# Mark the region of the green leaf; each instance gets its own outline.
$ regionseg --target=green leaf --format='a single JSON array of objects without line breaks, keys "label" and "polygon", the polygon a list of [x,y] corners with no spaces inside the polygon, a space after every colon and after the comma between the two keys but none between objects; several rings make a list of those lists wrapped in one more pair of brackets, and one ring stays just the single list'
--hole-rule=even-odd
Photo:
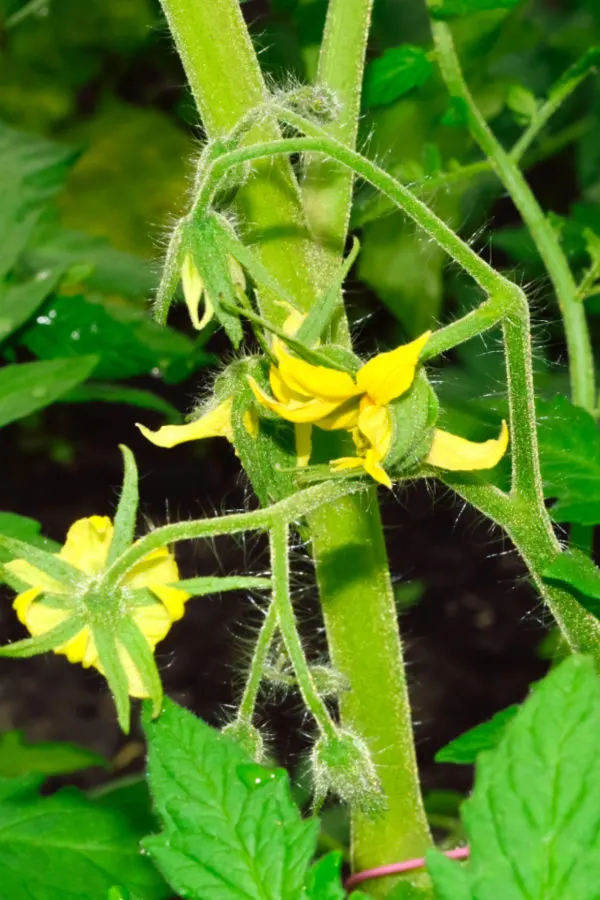
[{"label": "green leaf", "polygon": [[473,764],[480,752],[494,749],[503,737],[507,726],[518,712],[519,706],[513,705],[495,714],[490,720],[489,720],[464,733],[441,749],[435,756],[435,761],[440,763]]},{"label": "green leaf", "polygon": [[123,385],[97,382],[88,382],[74,388],[59,398],[58,402],[65,403],[82,403],[99,402],[125,404],[135,407],[151,410],[165,414],[171,420],[181,420],[181,415],[179,410],[166,400],[152,392]]},{"label": "green leaf", "polygon": [[593,417],[583,409],[575,406],[565,396],[556,396],[551,402],[539,401],[537,405],[540,457],[545,497],[558,500],[551,510],[552,517],[557,521],[592,525],[600,523],[600,432]]},{"label": "green leaf", "polygon": [[[34,326],[26,330],[20,341],[40,359],[54,359],[58,357],[79,357],[92,353],[98,354],[98,361],[93,374],[99,379],[127,378],[151,372],[155,368],[165,371],[174,363],[185,363],[193,358],[195,346],[188,338],[172,329],[159,326],[148,318],[143,310],[132,305],[107,301],[101,303],[81,296],[53,297],[43,309]],[[201,358],[194,360],[197,366],[203,363]],[[204,353],[205,362],[210,358]]]},{"label": "green leaf", "polygon": [[[236,743],[167,699],[159,720],[144,723],[149,745],[149,775],[152,794],[164,828],[163,833],[142,842],[177,894],[192,900],[297,900],[301,897],[305,874],[316,845],[318,825],[316,820],[303,821],[291,799],[287,777],[256,766]],[[265,778],[246,778],[246,772],[265,772]]]},{"label": "green leaf", "polygon": [[232,590],[269,590],[271,586],[271,578],[252,576],[202,576],[179,581],[174,586],[185,591],[194,596],[202,596],[221,593]]},{"label": "green leaf", "polygon": [[161,900],[170,896],[170,892],[148,859],[139,852],[139,841],[142,835],[132,827],[127,814],[88,799],[75,789],[69,788],[43,799],[36,791],[41,779],[26,777],[0,780],[0,870],[2,874],[2,895],[13,900],[106,900],[108,889],[117,884],[149,900]]},{"label": "green leaf", "polygon": [[[0,534],[11,537],[53,553],[60,549],[60,544],[41,535],[41,525],[37,520],[10,512],[0,512]],[[0,563],[14,558],[12,553],[2,547],[0,551]]]},{"label": "green leaf", "polygon": [[436,850],[429,850],[426,855],[427,867],[435,886],[436,892],[436,900],[471,900],[472,896],[467,874],[464,867],[447,858],[444,854]]},{"label": "green leaf", "polygon": [[85,279],[86,286],[92,289],[133,299],[137,299],[150,296],[156,286],[156,278],[152,266],[145,259],[114,249],[106,239],[79,232],[60,228],[54,220],[47,227],[36,232],[33,245],[27,249],[25,256],[27,263],[36,270],[57,267],[67,269],[79,264],[89,266],[90,270]]},{"label": "green leaf", "polygon": [[479,757],[473,795],[463,804],[462,811],[472,856],[462,875],[450,875],[451,867],[436,858],[429,870],[441,900],[468,900],[471,896],[488,900],[566,900],[595,900],[600,879],[600,855],[597,848],[600,835],[600,756],[597,749],[600,730],[600,684],[591,659],[572,656],[555,669],[536,689],[510,724],[497,749]]},{"label": "green leaf", "polygon": [[27,322],[46,298],[54,289],[60,278],[61,271],[43,270],[32,280],[19,284],[0,284],[0,343],[4,340],[13,332]]},{"label": "green leaf", "polygon": [[18,192],[21,209],[26,210],[39,207],[52,197],[63,187],[69,170],[79,155],[79,151],[14,129],[0,122],[0,192],[4,196],[14,189]]},{"label": "green leaf", "polygon": [[19,729],[0,734],[0,778],[13,778],[33,773],[49,776],[70,773],[97,766],[107,769],[111,766],[104,757],[84,747],[64,742],[46,742],[28,743]]},{"label": "green leaf", "polygon": [[81,571],[77,568],[46,549],[37,542],[33,545],[7,535],[0,534],[0,544],[15,558],[23,559],[65,586],[75,587],[81,579]]},{"label": "green leaf", "polygon": [[99,661],[101,665],[115,704],[119,726],[125,734],[129,734],[130,726],[131,708],[128,677],[122,662],[115,636],[109,625],[98,623],[93,631],[93,637],[98,653]]},{"label": "green leaf", "polygon": [[344,900],[346,893],[342,886],[341,877],[342,856],[341,852],[335,851],[322,857],[310,868],[306,881],[307,900]]},{"label": "green leaf", "polygon": [[480,12],[498,10],[509,10],[517,6],[522,0],[430,0],[429,5],[430,12],[433,18],[438,19],[448,19],[456,17],[469,15]]},{"label": "green leaf", "polygon": [[431,76],[433,69],[428,53],[423,47],[407,44],[386,50],[383,56],[374,60],[367,65],[365,72],[364,93],[364,106],[371,107],[390,104],[411,90],[424,84]]},{"label": "green leaf", "polygon": [[556,95],[561,95],[569,91],[591,71],[595,68],[600,58],[600,46],[593,46],[588,49],[579,60],[569,67],[553,86],[549,94],[549,99],[554,99]]},{"label": "green leaf", "polygon": [[600,619],[600,570],[586,554],[574,547],[557,556],[550,564],[545,567],[542,574],[547,580],[555,581],[574,589],[581,595],[578,599],[586,609]]},{"label": "green leaf", "polygon": [[49,361],[26,363],[7,366],[0,370],[0,427],[30,414],[51,404],[59,397],[87,378],[98,362],[98,357],[89,355],[73,359],[57,359]]},{"label": "green leaf", "polygon": [[522,85],[518,84],[511,84],[508,90],[507,97],[507,105],[515,117],[515,119],[519,125],[525,125],[529,124],[536,114],[538,109],[538,103],[534,94]]}]

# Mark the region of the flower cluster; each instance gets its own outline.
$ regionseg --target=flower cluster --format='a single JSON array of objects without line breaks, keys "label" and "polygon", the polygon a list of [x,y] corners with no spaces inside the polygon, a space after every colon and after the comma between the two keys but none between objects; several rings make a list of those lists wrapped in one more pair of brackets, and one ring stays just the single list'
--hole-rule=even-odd
[{"label": "flower cluster", "polygon": [[[328,431],[346,431],[352,436],[356,455],[330,460],[332,472],[361,468],[376,481],[388,487],[392,487],[392,479],[386,465],[397,458],[398,421],[407,415],[399,403],[414,388],[421,353],[430,337],[430,331],[415,340],[388,352],[380,353],[360,367],[355,374],[325,365],[314,364],[291,354],[281,339],[274,338],[272,346],[274,361],[269,370],[270,395],[251,375],[248,380],[259,408],[295,425],[298,465],[308,464],[311,454],[311,434],[313,426]],[[425,450],[420,461],[433,467],[452,471],[489,469],[495,466],[506,452],[509,438],[507,426],[503,421],[499,438],[477,443],[433,427],[428,430]],[[183,426],[166,426],[154,432],[138,425],[145,436],[159,447],[172,447],[182,442],[208,437],[223,436],[232,441],[231,413],[233,398],[229,397],[195,420]]]}]

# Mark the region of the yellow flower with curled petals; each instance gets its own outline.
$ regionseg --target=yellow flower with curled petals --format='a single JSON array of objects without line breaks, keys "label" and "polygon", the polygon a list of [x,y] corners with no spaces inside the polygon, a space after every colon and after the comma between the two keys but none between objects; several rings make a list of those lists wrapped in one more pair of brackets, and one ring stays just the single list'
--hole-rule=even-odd
[{"label": "yellow flower with curled petals", "polygon": [[393,426],[389,410],[384,406],[370,406],[360,411],[357,425],[352,434],[358,454],[354,457],[342,457],[330,463],[332,471],[337,472],[347,469],[362,468],[375,480],[388,488],[392,488],[392,481],[381,464],[389,452],[393,435]]},{"label": "yellow flower with curled petals", "polygon": [[269,379],[273,397],[265,393],[252,377],[249,383],[258,402],[288,421],[300,424],[312,424],[326,430],[349,430],[358,426],[360,410],[372,406],[383,407],[406,392],[412,384],[420,354],[430,336],[429,331],[414,341],[378,355],[360,367],[356,375],[323,366],[312,364],[291,355],[281,340],[273,340],[273,352],[278,363],[270,368]]},{"label": "yellow flower with curled petals", "polygon": [[[52,578],[25,560],[17,559],[5,564],[5,568],[29,588],[15,597],[13,605],[19,619],[34,638],[41,636],[64,623],[75,614],[90,619],[78,633],[63,644],[54,648],[54,652],[66,655],[69,662],[79,662],[85,667],[94,666],[104,674],[94,635],[94,615],[86,616],[86,598],[92,595],[97,585],[96,602],[102,604],[101,578],[105,569],[114,531],[111,519],[100,515],[77,520],[69,530],[64,544],[57,556],[81,572],[81,579],[74,594],[72,587]],[[128,572],[120,586],[119,611],[114,626],[119,661],[126,674],[130,697],[149,697],[138,670],[127,650],[119,641],[119,618],[129,618],[135,623],[151,650],[166,636],[173,622],[181,618],[189,594],[170,585],[179,580],[178,567],[172,554],[166,546],[150,552]],[[106,611],[99,609],[97,615],[114,615],[107,600]]]}]

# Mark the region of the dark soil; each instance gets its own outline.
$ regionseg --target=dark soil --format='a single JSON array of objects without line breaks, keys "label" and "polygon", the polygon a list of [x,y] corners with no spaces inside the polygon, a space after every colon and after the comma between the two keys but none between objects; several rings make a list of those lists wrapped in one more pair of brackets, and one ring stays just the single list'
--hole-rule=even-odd
[{"label": "dark soil", "polygon": [[[421,602],[401,615],[419,754],[426,787],[469,789],[471,770],[433,764],[433,754],[450,739],[524,696],[530,683],[542,675],[546,665],[535,652],[545,633],[539,602],[525,579],[523,567],[508,542],[477,515],[440,488],[417,484],[386,497],[383,508],[392,572],[396,579],[422,580],[427,586]],[[132,423],[139,417],[153,426],[155,415],[117,406],[99,404],[87,406],[55,406],[33,423],[9,426],[0,433],[0,456],[6,464],[0,507],[39,519],[48,535],[61,542],[69,525],[79,516],[113,513],[121,476],[118,442],[126,442],[135,451],[141,474],[141,525],[238,509],[247,503],[248,492],[234,455],[225,441],[187,444],[168,452],[155,448],[141,438]],[[121,749],[121,764],[141,765],[142,747],[119,733],[103,678],[50,654],[27,661],[0,661],[0,730],[22,727],[30,739],[75,740],[112,758]],[[234,702],[247,652],[258,620],[254,604],[242,595],[227,595],[221,598],[194,600],[157,652],[167,693],[212,723],[221,724]],[[217,545],[184,545],[178,553],[183,575],[265,569],[267,562],[261,545],[220,540]],[[282,758],[293,764],[306,746],[295,734],[304,730],[298,699],[292,695],[280,704],[264,703],[260,712]],[[8,592],[0,608],[0,641],[21,638],[23,632],[13,613]],[[307,632],[319,625],[314,602],[305,596]],[[170,398],[184,409],[195,386],[187,384]],[[47,446],[53,447],[63,462],[48,459]]]}]

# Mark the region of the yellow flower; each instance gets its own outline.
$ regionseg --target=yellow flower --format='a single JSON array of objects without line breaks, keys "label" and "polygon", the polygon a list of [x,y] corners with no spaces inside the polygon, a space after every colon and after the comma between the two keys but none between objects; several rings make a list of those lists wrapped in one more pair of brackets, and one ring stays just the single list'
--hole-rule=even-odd
[{"label": "yellow flower", "polygon": [[384,407],[407,391],[412,384],[420,354],[430,335],[429,331],[414,341],[388,352],[379,354],[362,366],[354,377],[348,373],[322,366],[314,365],[289,354],[283,343],[275,338],[273,342],[273,350],[278,366],[271,366],[269,380],[274,399],[265,393],[253,378],[248,379],[258,402],[288,421],[300,424],[313,424],[325,430],[349,430],[358,426],[360,411],[371,406]]},{"label": "yellow flower", "polygon": [[391,489],[392,485],[391,479],[381,464],[387,455],[390,448],[393,435],[393,426],[390,413],[386,407],[378,406],[371,406],[361,411],[359,415],[359,421],[352,433],[357,452],[357,457],[342,457],[330,463],[332,471],[337,472],[345,469],[362,468],[375,480]]},{"label": "yellow flower", "polygon": [[[84,609],[86,595],[97,583],[101,603],[101,576],[104,571],[113,535],[113,525],[109,517],[93,516],[75,521],[69,530],[64,544],[57,556],[82,572],[82,578],[74,597],[72,588],[59,582],[24,560],[18,559],[6,564],[5,568],[30,588],[15,598],[13,605],[19,619],[34,637],[44,635]],[[185,602],[190,598],[186,592],[170,586],[179,580],[178,567],[170,549],[163,547],[148,554],[132,568],[122,582],[120,615],[130,617],[140,630],[151,649],[166,636],[173,622],[183,617]],[[64,644],[55,648],[54,652],[66,655],[70,662],[79,662],[85,667],[94,666],[104,674],[94,638],[93,625],[91,621]],[[125,647],[118,641],[118,622],[116,622],[117,649],[120,661],[128,680],[129,694],[134,697],[149,697],[138,671]]]}]

